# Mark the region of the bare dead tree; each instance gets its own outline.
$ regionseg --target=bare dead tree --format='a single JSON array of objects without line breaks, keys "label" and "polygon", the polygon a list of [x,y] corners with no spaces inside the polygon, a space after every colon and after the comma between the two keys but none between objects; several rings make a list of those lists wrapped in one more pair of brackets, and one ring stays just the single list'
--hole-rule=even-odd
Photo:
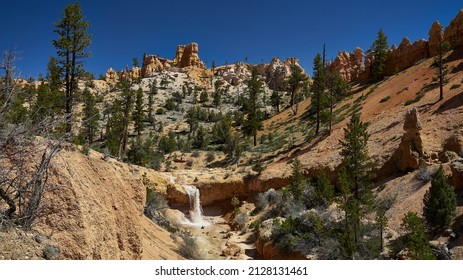
[{"label": "bare dead tree", "polygon": [[[31,120],[16,124],[10,124],[7,117],[14,108],[8,105],[16,99],[23,89],[16,82],[15,67],[16,51],[7,51],[1,64],[1,68],[5,70],[5,76],[1,76],[0,121],[0,226],[3,220],[7,220],[23,226],[28,230],[40,213],[43,198],[48,188],[48,171],[53,157],[60,151],[62,140],[53,138],[51,133],[59,120],[53,120],[46,118],[33,125]],[[37,138],[39,134],[44,138]]]}]

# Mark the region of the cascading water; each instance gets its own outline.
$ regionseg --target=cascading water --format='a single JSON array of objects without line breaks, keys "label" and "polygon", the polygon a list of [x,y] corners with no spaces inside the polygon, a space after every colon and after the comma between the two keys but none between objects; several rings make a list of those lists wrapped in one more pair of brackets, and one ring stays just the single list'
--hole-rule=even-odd
[{"label": "cascading water", "polygon": [[183,185],[183,187],[189,196],[190,204],[190,219],[191,220],[186,223],[191,225],[200,227],[210,225],[210,223],[204,219],[203,215],[203,211],[201,206],[200,197],[200,191],[196,187],[189,185]]}]

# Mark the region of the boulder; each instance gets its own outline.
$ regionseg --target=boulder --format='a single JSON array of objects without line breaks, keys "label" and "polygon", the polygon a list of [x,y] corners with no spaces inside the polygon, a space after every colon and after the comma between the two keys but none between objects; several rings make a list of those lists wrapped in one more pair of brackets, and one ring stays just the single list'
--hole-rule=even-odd
[{"label": "boulder", "polygon": [[444,141],[443,146],[443,151],[450,151],[455,153],[460,156],[463,156],[463,136],[461,132],[457,132]]},{"label": "boulder", "polygon": [[228,257],[236,257],[240,255],[240,254],[244,254],[244,250],[236,244],[232,243],[233,244],[227,244],[226,249],[225,247],[222,251],[222,255]]},{"label": "boulder", "polygon": [[463,260],[463,246],[456,246],[451,249],[450,250],[450,254],[452,259],[455,260]]},{"label": "boulder", "polygon": [[452,176],[450,182],[455,188],[457,190],[462,190],[463,188],[463,159],[459,157],[459,159],[453,161],[450,166],[451,168]]}]

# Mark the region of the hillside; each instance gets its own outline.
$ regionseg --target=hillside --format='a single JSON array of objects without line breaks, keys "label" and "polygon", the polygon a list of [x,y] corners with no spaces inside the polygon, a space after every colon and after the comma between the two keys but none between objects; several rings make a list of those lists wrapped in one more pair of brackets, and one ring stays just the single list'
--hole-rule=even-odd
[{"label": "hillside", "polygon": [[[463,259],[463,52],[463,13],[462,9],[445,30],[436,20],[429,32],[429,40],[422,39],[412,43],[406,37],[399,46],[387,47],[380,79],[374,69],[375,55],[358,49],[352,53],[340,52],[337,58],[325,64],[315,62],[312,80],[295,58],[273,59],[268,63],[254,64],[239,62],[208,68],[199,56],[199,44],[178,45],[173,59],[144,54],[140,68],[135,58],[133,67],[118,71],[111,68],[97,81],[90,74],[78,81],[71,113],[65,116],[62,85],[49,76],[38,81],[0,77],[0,83],[6,91],[13,88],[0,111],[0,117],[6,120],[0,126],[0,259],[112,259],[116,260],[173,259]],[[422,220],[425,195],[434,183],[449,187],[447,205],[456,203],[456,209],[443,229]],[[349,167],[346,163],[347,144],[341,142],[356,141],[357,163]],[[411,242],[415,233],[429,252],[416,257]],[[438,55],[442,55],[443,99],[439,100]],[[352,123],[360,117],[358,132],[347,140]],[[444,173],[443,182],[431,183],[442,165]],[[334,94],[336,77],[343,88],[342,93]],[[412,211],[415,215],[414,226],[405,226]],[[451,45],[443,52],[442,39]],[[47,155],[51,142],[56,149]],[[329,115],[328,102],[333,104]]]}]

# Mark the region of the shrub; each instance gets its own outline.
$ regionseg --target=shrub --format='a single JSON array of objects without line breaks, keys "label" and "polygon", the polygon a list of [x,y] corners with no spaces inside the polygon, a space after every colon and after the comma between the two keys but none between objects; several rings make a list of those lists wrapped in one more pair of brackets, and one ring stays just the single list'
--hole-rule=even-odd
[{"label": "shrub", "polygon": [[184,231],[183,231],[179,233],[182,240],[182,242],[179,248],[181,255],[188,259],[198,260],[205,259],[204,253],[202,252],[201,248],[198,244],[196,237],[195,237],[189,233]]},{"label": "shrub", "polygon": [[387,96],[383,98],[380,100],[380,104],[381,103],[388,101],[391,97],[389,96]]},{"label": "shrub", "polygon": [[406,106],[410,105],[419,101],[424,97],[425,93],[426,92],[419,92],[415,98],[411,99],[406,101],[404,105]]},{"label": "shrub", "polygon": [[248,217],[246,213],[242,212],[240,212],[237,216],[236,214],[232,222],[233,227],[237,228],[238,229],[244,229],[247,221],[248,221]]},{"label": "shrub", "polygon": [[451,90],[459,88],[461,85],[459,84],[455,84],[451,86],[450,89]]},{"label": "shrub", "polygon": [[54,260],[59,259],[60,251],[59,247],[46,244],[43,249],[43,257],[47,260]]},{"label": "shrub", "polygon": [[215,160],[215,154],[212,152],[208,152],[206,156],[206,161],[209,163]]},{"label": "shrub", "polygon": [[261,162],[259,162],[255,163],[252,167],[252,170],[256,172],[257,172],[258,176],[259,175],[265,170],[265,168],[262,164]]}]

